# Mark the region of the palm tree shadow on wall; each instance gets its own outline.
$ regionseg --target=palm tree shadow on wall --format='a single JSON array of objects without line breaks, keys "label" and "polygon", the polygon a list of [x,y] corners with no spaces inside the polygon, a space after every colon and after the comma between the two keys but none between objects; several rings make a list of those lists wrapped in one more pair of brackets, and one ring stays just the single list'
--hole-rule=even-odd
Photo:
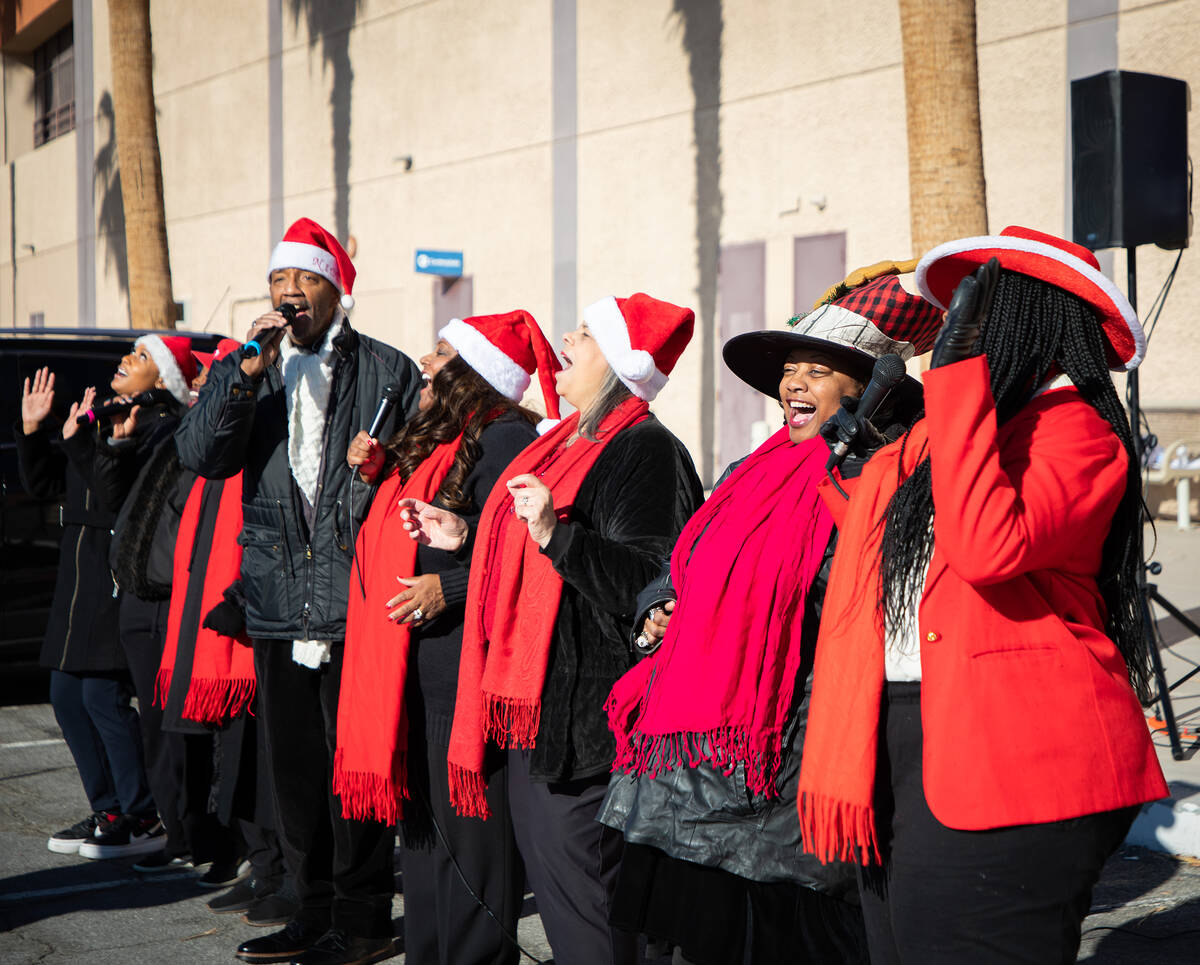
[{"label": "palm tree shadow on wall", "polygon": [[93,174],[93,190],[99,198],[97,217],[99,232],[104,243],[105,255],[105,274],[115,272],[122,296],[129,296],[129,286],[123,197],[115,131],[115,118],[111,92],[104,91],[97,106],[96,121],[98,132],[105,139],[96,153]]},{"label": "palm tree shadow on wall", "polygon": [[[693,113],[694,167],[696,190],[696,253],[698,273],[698,315],[700,324],[702,378],[707,379],[714,373],[718,274],[722,221],[720,110],[723,22],[722,0],[673,0],[673,11],[682,26],[682,43],[688,58],[689,74],[694,103]],[[711,485],[714,466],[715,392],[701,392],[701,474],[706,485]]]},{"label": "palm tree shadow on wall", "polygon": [[329,101],[332,127],[333,179],[335,193],[334,216],[334,234],[344,243],[349,235],[349,188],[348,179],[351,155],[350,135],[353,75],[349,52],[350,33],[363,0],[288,0],[294,25],[298,26],[302,17],[307,27],[310,49],[320,44],[323,69],[331,70],[332,78]]}]

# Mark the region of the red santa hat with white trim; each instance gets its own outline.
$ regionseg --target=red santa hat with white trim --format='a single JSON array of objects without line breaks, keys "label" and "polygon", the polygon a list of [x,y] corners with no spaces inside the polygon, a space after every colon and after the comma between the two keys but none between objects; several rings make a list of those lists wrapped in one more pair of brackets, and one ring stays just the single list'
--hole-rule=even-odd
[{"label": "red santa hat with white trim", "polygon": [[356,271],[348,255],[335,237],[318,223],[308,218],[300,218],[287,229],[283,238],[272,251],[268,269],[268,279],[273,271],[285,268],[297,268],[315,272],[329,281],[339,290],[341,307],[348,312],[355,306],[352,291]]},{"label": "red santa hat with white trim", "polygon": [[134,344],[134,348],[143,347],[154,362],[164,386],[180,404],[188,404],[190,386],[198,373],[197,361],[191,350],[190,338],[182,336],[161,336],[154,333],[139,337]]},{"label": "red santa hat with white trim", "polygon": [[695,316],[693,310],[663,301],[643,293],[636,293],[626,298],[605,297],[584,309],[583,319],[609,364],[623,384],[637,397],[651,402],[665,385],[671,372],[693,333]]},{"label": "red santa hat with white trim", "polygon": [[528,311],[518,309],[504,314],[469,317],[465,319],[453,319],[438,332],[438,337],[446,341],[456,349],[460,357],[501,394],[516,402],[520,402],[531,383],[532,374],[537,373],[548,417],[559,419],[558,397],[553,376],[561,369],[561,364],[537,322]]}]

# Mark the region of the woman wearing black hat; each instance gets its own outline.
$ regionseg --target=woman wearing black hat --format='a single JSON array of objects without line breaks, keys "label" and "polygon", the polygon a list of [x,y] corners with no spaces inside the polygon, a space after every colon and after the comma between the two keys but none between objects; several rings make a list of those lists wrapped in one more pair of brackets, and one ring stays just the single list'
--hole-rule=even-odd
[{"label": "woman wearing black hat", "polygon": [[[608,706],[618,749],[617,770],[599,819],[623,832],[627,845],[614,911],[614,923],[677,946],[688,963],[741,963],[749,928],[752,963],[865,961],[865,939],[852,868],[826,867],[802,853],[794,803],[821,600],[834,544],[832,517],[816,494],[830,451],[818,432],[846,396],[858,399],[880,354],[912,355],[928,348],[941,320],[935,310],[888,275],[846,292],[799,320],[793,331],[739,335],[724,348],[725,363],[746,382],[780,402],[786,426],[731,469],[677,541],[670,567],[671,587],[652,587],[644,603],[668,609],[679,594],[662,646],[615,685]],[[911,380],[898,391],[888,410],[901,420],[919,407],[919,388]],[[658,635],[653,620],[646,621],[637,643]]]},{"label": "woman wearing black hat", "polygon": [[925,380],[926,416],[901,440],[877,453],[840,504],[840,540],[826,595],[799,796],[805,848],[822,857],[857,860],[872,962],[1074,962],[1092,887],[1106,858],[1125,836],[1138,805],[1167,793],[1136,695],[1150,677],[1137,597],[1142,497],[1131,432],[1107,369],[1136,367],[1146,344],[1133,310],[1086,249],[1030,229],[1009,228],[999,236],[954,241],[928,253],[917,268],[918,285],[931,302],[951,305]]}]

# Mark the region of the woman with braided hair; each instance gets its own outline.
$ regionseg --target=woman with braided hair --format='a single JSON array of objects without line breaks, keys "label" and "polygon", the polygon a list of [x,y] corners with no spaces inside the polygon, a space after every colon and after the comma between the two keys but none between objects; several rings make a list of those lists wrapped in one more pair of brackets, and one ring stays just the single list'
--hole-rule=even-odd
[{"label": "woman with braided hair", "polygon": [[953,241],[926,254],[916,272],[922,295],[949,310],[925,380],[926,415],[903,438],[878,452],[858,479],[845,482],[849,501],[826,487],[841,537],[825,600],[798,804],[806,848],[820,857],[857,861],[872,962],[1074,962],[1093,884],[1141,805],[1167,793],[1138,701],[1150,678],[1137,596],[1141,516],[1140,486],[1129,427],[1107,369],[1134,369],[1144,355],[1145,339],[1132,309],[1086,249],[1030,229],[1008,228],[998,236]]}]

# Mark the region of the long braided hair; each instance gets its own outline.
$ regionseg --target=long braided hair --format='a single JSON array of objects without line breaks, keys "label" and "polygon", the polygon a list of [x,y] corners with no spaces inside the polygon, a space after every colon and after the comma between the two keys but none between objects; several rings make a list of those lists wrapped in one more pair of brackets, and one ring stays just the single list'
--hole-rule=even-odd
[{"label": "long braided hair", "polygon": [[500,393],[458,355],[447,361],[429,383],[432,404],[409,420],[385,444],[385,470],[396,467],[402,479],[407,480],[421,463],[440,444],[452,441],[462,431],[463,437],[457,453],[436,497],[445,508],[458,513],[470,507],[463,487],[480,454],[479,436],[488,424],[510,412],[517,414],[531,424],[536,424],[541,417]]},{"label": "long braided hair", "polygon": [[[1110,425],[1128,454],[1126,486],[1104,544],[1098,582],[1108,613],[1107,631],[1124,658],[1131,682],[1139,697],[1149,694],[1151,676],[1148,646],[1143,631],[1138,577],[1141,561],[1141,529],[1144,511],[1139,470],[1134,454],[1131,430],[1108,369],[1101,329],[1092,309],[1081,299],[1047,283],[1015,272],[1002,271],[982,334],[982,350],[987,356],[998,425],[1006,423],[1031,399],[1037,388],[1059,371],[1066,374],[1083,397]],[[926,453],[893,495],[883,516],[884,530],[880,553],[880,609],[888,627],[903,627],[911,601],[919,595],[933,548],[933,505],[930,460]]]}]

